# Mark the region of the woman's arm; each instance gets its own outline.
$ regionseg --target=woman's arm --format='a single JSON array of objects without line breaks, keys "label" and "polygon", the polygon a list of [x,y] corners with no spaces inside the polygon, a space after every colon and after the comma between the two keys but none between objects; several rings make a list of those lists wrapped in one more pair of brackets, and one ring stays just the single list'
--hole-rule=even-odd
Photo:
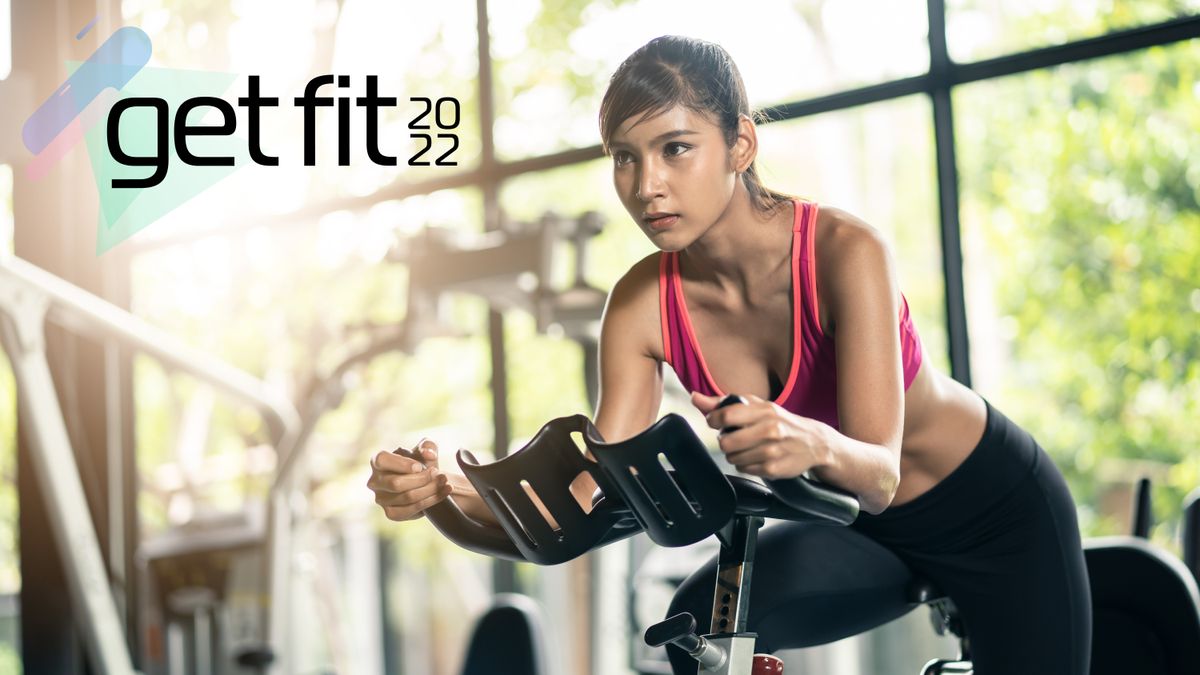
[{"label": "woman's arm", "polygon": [[837,365],[837,390],[840,432],[827,426],[825,462],[813,468],[813,474],[821,480],[859,494],[863,510],[873,514],[881,513],[891,503],[899,483],[899,464],[905,406],[901,348],[899,332],[900,296],[894,262],[884,239],[871,226],[839,210],[830,220],[835,223],[823,241],[822,263],[817,272],[827,286],[823,294],[834,330]]},{"label": "woman's arm", "polygon": [[[599,393],[594,425],[606,441],[611,442],[631,437],[653,423],[662,400],[662,382],[660,363],[661,342],[658,320],[657,289],[657,256],[650,256],[636,264],[614,286],[609,295],[602,318],[599,349]],[[479,521],[496,523],[495,517],[466,477],[460,474],[447,474],[453,500],[464,513]],[[573,494],[584,509],[589,510],[597,485],[590,475],[585,474],[571,485]],[[550,526],[558,526],[543,507],[539,507]]]},{"label": "woman's arm", "polygon": [[716,429],[738,428],[718,436],[721,450],[739,471],[772,479],[795,477],[809,471],[822,481],[857,494],[863,511],[878,515],[891,503],[899,482],[899,458],[904,411],[898,323],[899,317],[898,287],[885,243],[863,222],[832,223],[825,236],[818,271],[834,330],[837,358],[839,431],[821,421],[793,413],[772,402],[746,395],[747,404],[717,409],[718,397],[693,393],[692,402],[705,414],[708,425]]},{"label": "woman's arm", "polygon": [[[660,350],[658,296],[658,256],[649,256],[636,264],[614,285],[608,297],[600,324],[600,393],[593,422],[607,442],[624,440],[653,423],[662,400],[662,374],[657,354]],[[481,522],[496,522],[496,518],[465,475],[446,472],[450,487],[450,497],[464,513]],[[585,510],[590,510],[596,487],[595,480],[586,473],[571,485],[571,493]],[[551,527],[558,527],[540,501],[535,501]]]},{"label": "woman's arm", "polygon": [[[599,349],[599,394],[593,422],[602,437],[608,442],[624,440],[649,427],[656,418],[662,399],[661,343],[658,302],[658,255],[651,255],[638,262],[615,284],[609,295],[602,318]],[[590,476],[586,475],[571,487],[579,503],[589,505],[597,485]]]}]

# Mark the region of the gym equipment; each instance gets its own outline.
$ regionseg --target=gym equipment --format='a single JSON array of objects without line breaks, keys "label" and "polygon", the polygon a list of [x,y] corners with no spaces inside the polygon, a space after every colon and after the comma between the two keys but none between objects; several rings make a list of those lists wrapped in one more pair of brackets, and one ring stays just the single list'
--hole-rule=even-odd
[{"label": "gym equipment", "polygon": [[[588,243],[603,229],[603,216],[590,210],[575,217],[565,217],[548,211],[535,222],[510,222],[501,229],[484,233],[470,233],[429,226],[392,249],[387,260],[406,264],[409,272],[407,311],[401,330],[404,337],[401,349],[411,352],[425,337],[460,334],[443,315],[442,299],[451,292],[484,298],[494,308],[523,310],[534,317],[538,332],[547,332],[553,326],[574,340],[593,340],[608,293],[588,284],[585,279]],[[551,282],[556,245],[565,239],[574,245],[574,274],[570,287],[554,289]]]},{"label": "gym equipment", "polygon": [[167,672],[201,675],[228,672],[233,662],[253,672],[260,672],[274,662],[274,653],[262,638],[262,616],[256,596],[264,586],[263,544],[266,540],[262,515],[254,510],[202,517],[143,541],[138,549],[138,557],[149,573],[149,583],[161,612],[166,642]]},{"label": "gym equipment", "polygon": [[497,663],[504,663],[504,672],[520,673],[524,675],[546,675],[549,671],[546,666],[544,647],[545,642],[542,617],[536,603],[531,599],[521,594],[499,594],[495,598],[492,605],[477,622],[470,639],[461,675],[490,675],[497,672]]},{"label": "gym equipment", "polygon": [[[267,425],[275,451],[284,460],[295,451],[300,422],[294,407],[256,378],[190,346],[121,309],[21,259],[0,254],[0,340],[10,360],[17,385],[19,413],[33,448],[34,471],[44,493],[53,537],[59,550],[71,552],[63,557],[68,587],[91,664],[100,672],[134,673],[123,633],[123,623],[109,579],[110,572],[118,585],[132,583],[117,566],[110,570],[105,567],[56,390],[45,356],[45,325],[48,321],[68,330],[130,348],[150,356],[174,370],[184,372],[231,397],[254,406]],[[264,550],[271,582],[282,585],[286,568],[280,519],[286,509],[281,491],[271,494],[270,531],[259,544]],[[195,634],[205,638],[206,612],[199,593],[177,609],[194,616]],[[261,631],[278,631],[280,610],[273,605]],[[112,485],[112,492],[121,493],[121,485]],[[118,520],[109,525],[121,532]]]},{"label": "gym equipment", "polygon": [[[591,550],[644,531],[658,545],[675,547],[716,535],[721,545],[709,633],[697,634],[697,618],[684,612],[648,628],[644,638],[651,647],[674,643],[698,660],[700,674],[755,675],[781,672],[779,660],[752,653],[756,635],[745,630],[756,540],[765,517],[846,526],[857,517],[859,505],[854,495],[803,477],[763,485],[740,476],[723,474],[684,418],[670,413],[641,433],[622,442],[606,443],[583,415],[552,419],[520,451],[484,466],[467,450],[457,452],[458,464],[496,517],[499,527],[469,519],[450,499],[425,511],[433,525],[456,544],[481,554],[545,565],[561,564]],[[1084,544],[1097,619],[1092,673],[1194,674],[1200,661],[1200,601],[1194,576],[1182,563],[1143,541],[1149,527],[1148,496],[1141,496],[1135,518],[1142,537],[1096,539]],[[969,634],[953,603],[927,579],[913,578],[906,589],[912,605],[928,604],[935,629],[960,638],[959,658],[931,660],[922,670],[923,675],[971,673]],[[589,510],[580,506],[568,488],[583,471],[590,474],[599,487]],[[1200,506],[1194,496],[1190,501],[1183,539],[1194,547]],[[595,460],[587,458],[570,436],[577,431]],[[400,447],[396,452],[421,462],[415,453]],[[738,402],[737,397],[726,397],[720,405]]]},{"label": "gym equipment", "polygon": [[[347,355],[330,373],[320,373],[294,404],[255,377],[189,345],[182,340],[24,260],[0,251],[0,337],[17,381],[20,416],[33,447],[34,473],[40,482],[56,547],[65,553],[67,585],[90,664],[100,672],[133,673],[125,632],[127,614],[146,629],[143,667],[153,672],[178,665],[172,672],[225,672],[235,666],[251,670],[294,671],[291,598],[293,532],[302,519],[294,499],[309,438],[322,413],[336,406],[345,392],[343,379],[351,368],[387,351],[410,350],[428,335],[454,333],[453,327],[437,321],[437,306],[446,293],[474,292],[500,307],[520,307],[534,314],[542,331],[556,326],[583,345],[594,370],[594,333],[606,294],[583,282],[587,243],[603,226],[600,215],[590,211],[572,219],[548,214],[535,223],[509,223],[505,231],[477,237],[431,229],[399,244],[390,259],[410,264],[409,310],[402,325],[367,326],[367,348]],[[119,559],[106,568],[70,446],[64,415],[44,356],[46,322],[107,344],[115,355],[118,346],[153,358],[170,371],[184,373],[221,394],[254,407],[263,419],[277,460],[264,518],[241,524],[199,520],[136,545],[136,556],[148,574],[126,574]],[[563,238],[575,243],[575,283],[561,291],[548,283],[555,247]],[[109,518],[110,550],[123,551],[122,538],[138,540],[118,519]],[[124,587],[140,587],[149,582],[148,602],[118,604]],[[120,465],[122,447],[109,444],[109,465]],[[108,490],[116,496],[130,491],[115,478]]]},{"label": "gym equipment", "polygon": [[[676,616],[647,630],[648,642],[681,644],[697,657],[706,672],[748,675],[754,672],[779,672],[777,658],[754,658],[755,634],[745,631],[754,549],[758,530],[766,517],[847,525],[858,515],[857,499],[845,492],[801,477],[786,482],[787,500],[769,488],[740,476],[725,476],[682,416],[670,414],[636,437],[612,444],[604,442],[586,416],[578,415],[551,420],[521,451],[483,466],[467,450],[459,450],[457,462],[499,521],[499,527],[477,522],[464,514],[448,499],[426,511],[435,527],[462,547],[487,555],[548,565],[568,561],[590,550],[644,531],[659,545],[683,546],[715,534],[723,545],[718,576],[722,591],[715,599],[711,634],[695,635],[695,618],[687,615]],[[568,486],[583,472],[589,473],[600,487],[589,511],[579,506]],[[597,461],[588,460],[570,437],[578,431]],[[531,490],[558,526],[552,528],[527,490]],[[420,462],[413,452],[402,448],[396,451]]]},{"label": "gym equipment", "polygon": [[[1143,478],[1137,484],[1132,514],[1132,535],[1085,539],[1083,546],[1093,606],[1091,675],[1194,675],[1200,667],[1200,593],[1197,589],[1197,568],[1179,560],[1148,542],[1153,521],[1150,480]],[[953,661],[932,660],[924,670],[925,675],[971,672],[968,635],[947,597],[931,604],[933,622],[940,635],[949,630],[960,638],[961,657]],[[1194,559],[1200,525],[1200,493],[1199,489],[1185,500],[1183,533],[1185,561]]]},{"label": "gym equipment", "polygon": [[[1093,605],[1093,624],[1092,675],[1105,675],[1136,672],[1145,675],[1183,675],[1200,671],[1200,598],[1195,571],[1173,556],[1148,542],[1153,517],[1150,498],[1150,480],[1143,478],[1138,482],[1134,502],[1132,535],[1097,538],[1083,542],[1089,576]],[[1194,550],[1200,513],[1194,494],[1185,511],[1183,534],[1186,555],[1189,544]]]}]

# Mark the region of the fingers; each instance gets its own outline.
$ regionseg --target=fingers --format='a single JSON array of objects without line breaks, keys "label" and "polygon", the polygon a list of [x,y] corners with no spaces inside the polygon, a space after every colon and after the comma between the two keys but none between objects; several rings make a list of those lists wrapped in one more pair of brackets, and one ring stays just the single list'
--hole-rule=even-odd
[{"label": "fingers", "polygon": [[[382,506],[412,506],[436,494],[444,489],[448,489],[448,478],[443,474],[431,471],[426,479],[423,475],[422,482],[402,490],[396,490],[380,487],[375,489],[376,497],[375,502]],[[380,482],[385,486],[395,479],[403,479],[412,477],[385,477]]]},{"label": "fingers", "polygon": [[372,463],[372,471],[366,486],[370,489],[378,492],[401,493],[424,485],[437,478],[440,473],[437,469],[428,469],[420,462],[388,452],[376,453]]},{"label": "fingers", "polygon": [[[424,468],[438,468],[438,449],[436,444],[432,439],[422,438],[412,450],[406,450],[401,447],[391,452],[382,451],[374,455],[371,461],[372,469],[397,472],[413,472],[420,469],[413,469],[414,465]],[[412,456],[419,457],[421,461],[414,461]]]},{"label": "fingers", "polygon": [[417,479],[425,481],[412,488],[397,491],[375,487],[376,503],[383,507],[386,516],[392,520],[408,520],[419,516],[421,512],[447,498],[451,493],[448,477],[437,471],[432,470],[417,476],[384,476],[379,479],[379,484],[394,486],[405,480]]},{"label": "fingers", "polygon": [[770,443],[726,456],[728,460],[740,473],[758,476],[764,478],[780,478],[796,474],[789,472],[789,460],[781,445]]},{"label": "fingers", "polygon": [[748,473],[754,473],[746,469],[756,464],[760,465],[778,459],[782,453],[778,445],[771,444],[757,446],[744,450],[727,454],[725,459],[740,471]]},{"label": "fingers", "polygon": [[718,433],[718,448],[727,455],[768,443],[775,443],[783,440],[785,434],[780,421],[773,417],[768,416],[759,418],[751,422],[741,425],[734,431]]},{"label": "fingers", "polygon": [[371,466],[373,470],[379,472],[402,473],[416,473],[425,470],[425,465],[421,463],[395,453],[386,451],[380,451],[373,456],[371,462]]},{"label": "fingers", "polygon": [[[754,395],[742,396],[747,402],[743,404],[734,404],[715,409],[706,414],[706,423],[712,428],[720,430],[731,427],[743,427],[772,412],[774,405]],[[720,402],[719,397],[715,401]]]},{"label": "fingers", "polygon": [[773,416],[764,416],[749,424],[729,433],[723,433],[718,436],[718,445],[728,462],[743,473],[771,478],[786,454],[784,445],[786,434],[782,421]]},{"label": "fingers", "polygon": [[433,440],[426,438],[422,438],[415,447],[419,451],[426,466],[430,468],[438,468],[438,449],[436,444]]},{"label": "fingers", "polygon": [[701,413],[706,415],[712,411],[720,400],[720,397],[706,395],[699,392],[693,392],[691,395],[691,402]]},{"label": "fingers", "polygon": [[758,476],[765,478],[774,478],[771,463],[756,463],[736,467],[740,473]]},{"label": "fingers", "polygon": [[371,462],[372,471],[366,486],[375,493],[375,499],[390,520],[408,520],[419,516],[421,512],[447,498],[451,492],[448,477],[438,470],[438,455],[436,442],[423,437],[411,451],[400,449],[392,452],[382,451],[373,456]]},{"label": "fingers", "polygon": [[385,515],[389,520],[396,521],[403,521],[415,519],[420,516],[423,511],[439,503],[450,495],[447,488],[445,491],[424,499],[411,506],[388,506],[383,508]]}]

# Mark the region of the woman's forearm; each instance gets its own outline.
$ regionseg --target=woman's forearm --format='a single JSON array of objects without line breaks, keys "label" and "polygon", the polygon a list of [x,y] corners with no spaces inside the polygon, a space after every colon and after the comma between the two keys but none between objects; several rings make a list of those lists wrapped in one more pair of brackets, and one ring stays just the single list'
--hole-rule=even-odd
[{"label": "woman's forearm", "polygon": [[[446,473],[451,489],[451,497],[460,510],[466,515],[478,521],[491,524],[499,524],[495,516],[467,478],[461,474]],[[572,484],[572,492],[583,510],[590,511],[591,505],[591,496],[597,485],[590,475],[585,474],[585,478]],[[532,499],[547,522],[553,528],[558,528],[557,523],[539,499]],[[527,491],[534,496],[531,488],[527,487]]]},{"label": "woman's forearm", "polygon": [[871,514],[879,514],[889,506],[899,484],[899,468],[895,464],[894,455],[886,446],[862,441],[844,435],[829,426],[826,438],[826,461],[812,469],[812,475],[820,481],[845,489],[859,495],[861,509]]},{"label": "woman's forearm", "polygon": [[478,521],[491,524],[498,524],[497,520],[468,479],[463,474],[446,473],[451,489],[450,497],[464,514]]}]

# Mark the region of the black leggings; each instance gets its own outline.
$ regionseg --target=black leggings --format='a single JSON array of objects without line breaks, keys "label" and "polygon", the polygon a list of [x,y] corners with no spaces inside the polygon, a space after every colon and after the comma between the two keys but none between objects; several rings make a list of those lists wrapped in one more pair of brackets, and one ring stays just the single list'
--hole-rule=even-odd
[{"label": "black leggings", "polygon": [[[1036,440],[988,403],[986,428],[981,440],[960,466],[925,494],[874,517],[863,512],[850,528],[789,522],[773,523],[760,532],[752,579],[748,630],[758,632],[758,653],[823,644],[868,630],[903,615],[915,607],[906,600],[905,587],[913,572],[934,582],[953,599],[968,630],[976,675],[1087,675],[1091,648],[1091,600],[1074,503],[1061,473]],[[715,557],[681,584],[667,615],[688,611],[697,617],[701,632],[707,632],[715,577]],[[668,652],[674,674],[696,673],[696,663],[681,650],[669,645]]]}]

